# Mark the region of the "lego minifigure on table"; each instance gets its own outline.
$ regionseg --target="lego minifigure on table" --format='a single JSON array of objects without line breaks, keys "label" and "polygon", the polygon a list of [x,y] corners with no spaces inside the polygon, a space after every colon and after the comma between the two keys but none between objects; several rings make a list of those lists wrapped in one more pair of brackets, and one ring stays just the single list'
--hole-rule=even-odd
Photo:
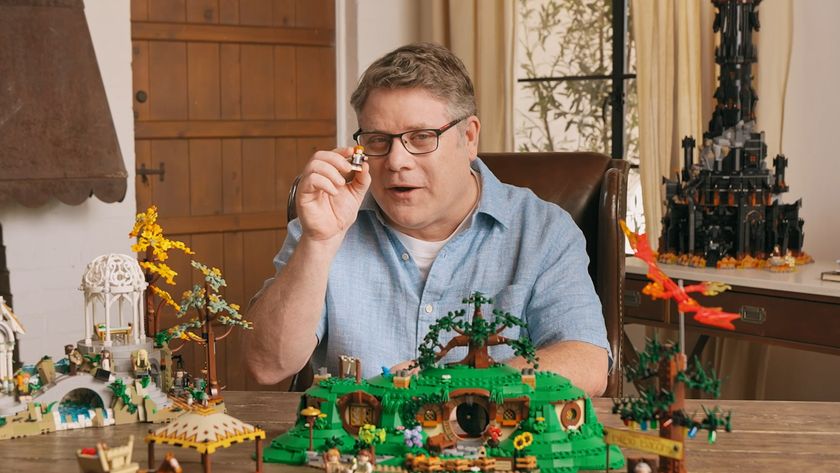
[{"label": "lego minifigure on table", "polygon": [[767,261],[768,263],[768,269],[773,272],[791,272],[795,270],[796,261],[792,254],[792,252],[788,249],[784,257],[781,254],[779,246],[775,244],[773,251]]},{"label": "lego minifigure on table", "polygon": [[353,150],[353,153],[350,159],[351,168],[355,171],[362,171],[362,164],[367,158],[364,153],[364,147],[360,145],[356,145]]}]

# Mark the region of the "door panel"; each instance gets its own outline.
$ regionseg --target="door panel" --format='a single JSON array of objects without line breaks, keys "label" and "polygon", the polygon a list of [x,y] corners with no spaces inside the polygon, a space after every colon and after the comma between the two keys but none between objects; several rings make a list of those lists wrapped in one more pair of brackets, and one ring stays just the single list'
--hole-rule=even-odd
[{"label": "door panel", "polygon": [[[140,212],[153,203],[159,207],[160,223],[168,235],[191,246],[198,261],[221,268],[228,284],[224,291],[228,301],[244,306],[273,272],[272,259],[285,238],[287,190],[314,149],[335,148],[334,6],[331,0],[132,0],[133,77],[137,167],[164,168],[164,177],[136,178],[137,204]],[[230,389],[265,389],[250,382],[242,368],[243,350],[237,329],[216,348],[220,383]],[[172,253],[169,262],[178,275],[176,288],[163,286],[176,298],[193,283],[200,283],[200,275],[190,268],[190,257]],[[204,366],[203,350],[195,344],[181,349],[188,369],[199,377]],[[159,326],[166,328],[178,323],[172,310],[163,310]]]}]

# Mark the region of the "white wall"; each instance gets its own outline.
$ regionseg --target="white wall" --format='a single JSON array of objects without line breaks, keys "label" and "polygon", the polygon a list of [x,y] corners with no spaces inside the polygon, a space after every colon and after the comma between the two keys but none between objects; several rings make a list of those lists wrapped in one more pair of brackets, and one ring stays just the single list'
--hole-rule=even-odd
[{"label": "white wall", "polygon": [[[840,2],[833,0],[793,1],[793,43],[789,80],[786,100],[782,149],[789,161],[786,178],[791,191],[783,197],[786,203],[801,197],[804,203],[799,215],[805,219],[805,250],[817,259],[831,261],[840,258],[840,213],[836,204],[840,199],[840,149],[837,143],[837,118],[840,107],[840,48],[840,31],[837,27],[837,20],[840,16]],[[768,349],[767,365],[771,368],[767,378],[766,391],[768,399],[840,400],[840,384],[834,374],[840,372],[840,357],[775,347]],[[818,331],[822,327],[811,327]]]},{"label": "white wall", "polygon": [[360,76],[372,62],[393,49],[419,40],[419,10],[423,3],[411,0],[337,0],[336,6],[337,44],[338,109],[337,120],[338,145],[352,144],[351,134],[358,128],[355,113],[349,103],[350,96],[355,88]]},{"label": "white wall", "polygon": [[114,252],[129,253],[131,242],[128,237],[135,213],[134,172],[135,155],[134,150],[130,24],[129,0],[85,0],[85,12],[126,168],[129,172],[127,195],[122,203],[106,204],[93,197],[79,206],[68,206],[55,200],[34,210],[16,204],[0,207],[0,218],[7,255],[15,313],[19,316],[27,332],[21,343],[21,359],[26,362],[35,362],[44,354],[63,358],[63,345],[77,342],[84,334],[83,295],[78,289],[86,264],[100,254]]},{"label": "white wall", "polygon": [[804,200],[800,214],[805,220],[805,249],[816,258],[831,261],[840,258],[840,213],[836,210],[840,197],[840,147],[837,143],[838,130],[836,125],[840,111],[840,45],[840,30],[837,26],[837,20],[840,16],[840,2],[833,0],[794,1],[793,45],[785,113],[782,148],[789,161],[786,178],[791,191],[783,197],[787,203],[800,197]]}]

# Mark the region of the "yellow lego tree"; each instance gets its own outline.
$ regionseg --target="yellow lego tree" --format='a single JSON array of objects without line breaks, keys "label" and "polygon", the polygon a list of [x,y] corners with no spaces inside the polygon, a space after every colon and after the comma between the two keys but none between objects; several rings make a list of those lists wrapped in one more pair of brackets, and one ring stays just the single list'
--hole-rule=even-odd
[{"label": "yellow lego tree", "polygon": [[[160,309],[165,303],[177,311],[181,310],[180,305],[174,301],[170,294],[159,286],[161,278],[168,284],[174,285],[177,274],[166,262],[169,257],[169,250],[176,249],[190,255],[195,253],[183,242],[169,239],[163,235],[163,230],[157,222],[158,215],[156,206],[151,206],[144,212],[137,214],[134,226],[129,235],[138,241],[130,247],[135,253],[145,253],[139,264],[144,270],[146,281],[149,285],[145,295],[146,315],[145,323],[148,333],[154,334],[159,331],[158,322]],[[155,295],[159,300],[155,301]]]}]

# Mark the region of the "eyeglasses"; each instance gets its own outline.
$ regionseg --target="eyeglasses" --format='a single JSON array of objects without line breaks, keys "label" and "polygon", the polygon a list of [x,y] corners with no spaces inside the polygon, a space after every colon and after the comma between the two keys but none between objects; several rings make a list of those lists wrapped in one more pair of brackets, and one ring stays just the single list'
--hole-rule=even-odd
[{"label": "eyeglasses", "polygon": [[463,117],[452,121],[437,129],[426,129],[412,130],[397,134],[393,134],[378,132],[364,132],[360,129],[354,133],[353,138],[359,145],[364,146],[364,154],[374,157],[384,156],[390,153],[394,137],[398,138],[408,152],[414,155],[428,154],[435,151],[439,148],[440,135],[468,117]]}]

